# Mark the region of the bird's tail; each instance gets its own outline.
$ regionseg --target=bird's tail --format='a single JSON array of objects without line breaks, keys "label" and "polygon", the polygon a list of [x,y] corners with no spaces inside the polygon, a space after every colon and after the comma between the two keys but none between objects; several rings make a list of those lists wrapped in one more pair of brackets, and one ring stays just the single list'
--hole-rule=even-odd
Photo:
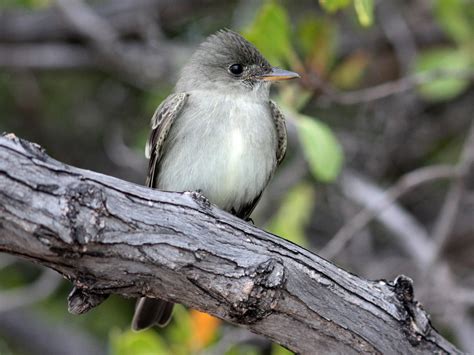
[{"label": "bird's tail", "polygon": [[146,329],[156,325],[160,327],[165,327],[170,321],[174,304],[160,299],[156,299],[141,297],[137,302],[135,312],[132,323],[132,330],[138,331]]}]

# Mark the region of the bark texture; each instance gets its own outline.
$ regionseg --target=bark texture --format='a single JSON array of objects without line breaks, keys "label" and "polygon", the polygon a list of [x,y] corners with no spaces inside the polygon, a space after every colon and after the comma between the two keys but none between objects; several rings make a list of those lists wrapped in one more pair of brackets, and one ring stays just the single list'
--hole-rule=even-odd
[{"label": "bark texture", "polygon": [[128,297],[158,297],[198,309],[249,329],[301,354],[327,353],[342,354],[362,353],[407,354],[460,353],[431,327],[428,316],[415,299],[411,280],[403,275],[392,281],[368,281],[351,274],[310,252],[283,239],[261,230],[218,209],[198,194],[161,192],[97,173],[68,166],[49,157],[39,146],[17,138],[11,134],[0,137],[0,251],[20,256],[54,269],[69,279],[75,285],[69,299],[70,312],[83,313],[105,300],[108,294],[115,293]]}]

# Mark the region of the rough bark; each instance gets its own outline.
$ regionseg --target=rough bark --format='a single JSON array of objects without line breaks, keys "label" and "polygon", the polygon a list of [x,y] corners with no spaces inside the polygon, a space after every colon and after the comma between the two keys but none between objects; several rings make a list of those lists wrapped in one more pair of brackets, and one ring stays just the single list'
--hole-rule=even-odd
[{"label": "rough bark", "polygon": [[52,159],[38,146],[9,135],[0,138],[0,251],[20,256],[54,269],[69,279],[75,286],[70,298],[70,309],[77,314],[86,311],[104,300],[108,294],[115,293],[130,297],[146,296],[162,298],[201,310],[265,336],[295,352],[304,354],[325,353],[396,353],[411,354],[460,353],[431,327],[428,316],[414,297],[411,279],[402,276],[393,281],[369,281],[348,273],[314,254],[283,239],[261,230],[218,209],[199,194],[160,192],[97,173],[68,166]]}]

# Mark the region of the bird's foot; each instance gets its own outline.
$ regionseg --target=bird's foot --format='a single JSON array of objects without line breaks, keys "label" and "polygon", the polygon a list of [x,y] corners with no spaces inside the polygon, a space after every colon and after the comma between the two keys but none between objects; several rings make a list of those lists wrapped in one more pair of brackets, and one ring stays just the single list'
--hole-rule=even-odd
[{"label": "bird's foot", "polygon": [[255,223],[253,219],[249,217],[248,217],[244,220],[247,222],[252,223],[250,224],[255,225]]}]

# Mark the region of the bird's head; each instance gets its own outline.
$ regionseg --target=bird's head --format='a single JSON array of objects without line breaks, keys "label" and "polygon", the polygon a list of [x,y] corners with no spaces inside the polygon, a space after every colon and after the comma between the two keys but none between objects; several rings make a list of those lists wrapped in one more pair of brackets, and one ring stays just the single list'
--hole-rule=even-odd
[{"label": "bird's head", "polygon": [[207,38],[200,46],[190,59],[189,63],[184,67],[177,85],[177,91],[206,90],[215,90],[220,91],[224,90],[234,93],[264,93],[268,94],[270,83],[275,81],[299,78],[299,74],[271,66],[254,45],[237,33],[229,30],[222,30]]}]

